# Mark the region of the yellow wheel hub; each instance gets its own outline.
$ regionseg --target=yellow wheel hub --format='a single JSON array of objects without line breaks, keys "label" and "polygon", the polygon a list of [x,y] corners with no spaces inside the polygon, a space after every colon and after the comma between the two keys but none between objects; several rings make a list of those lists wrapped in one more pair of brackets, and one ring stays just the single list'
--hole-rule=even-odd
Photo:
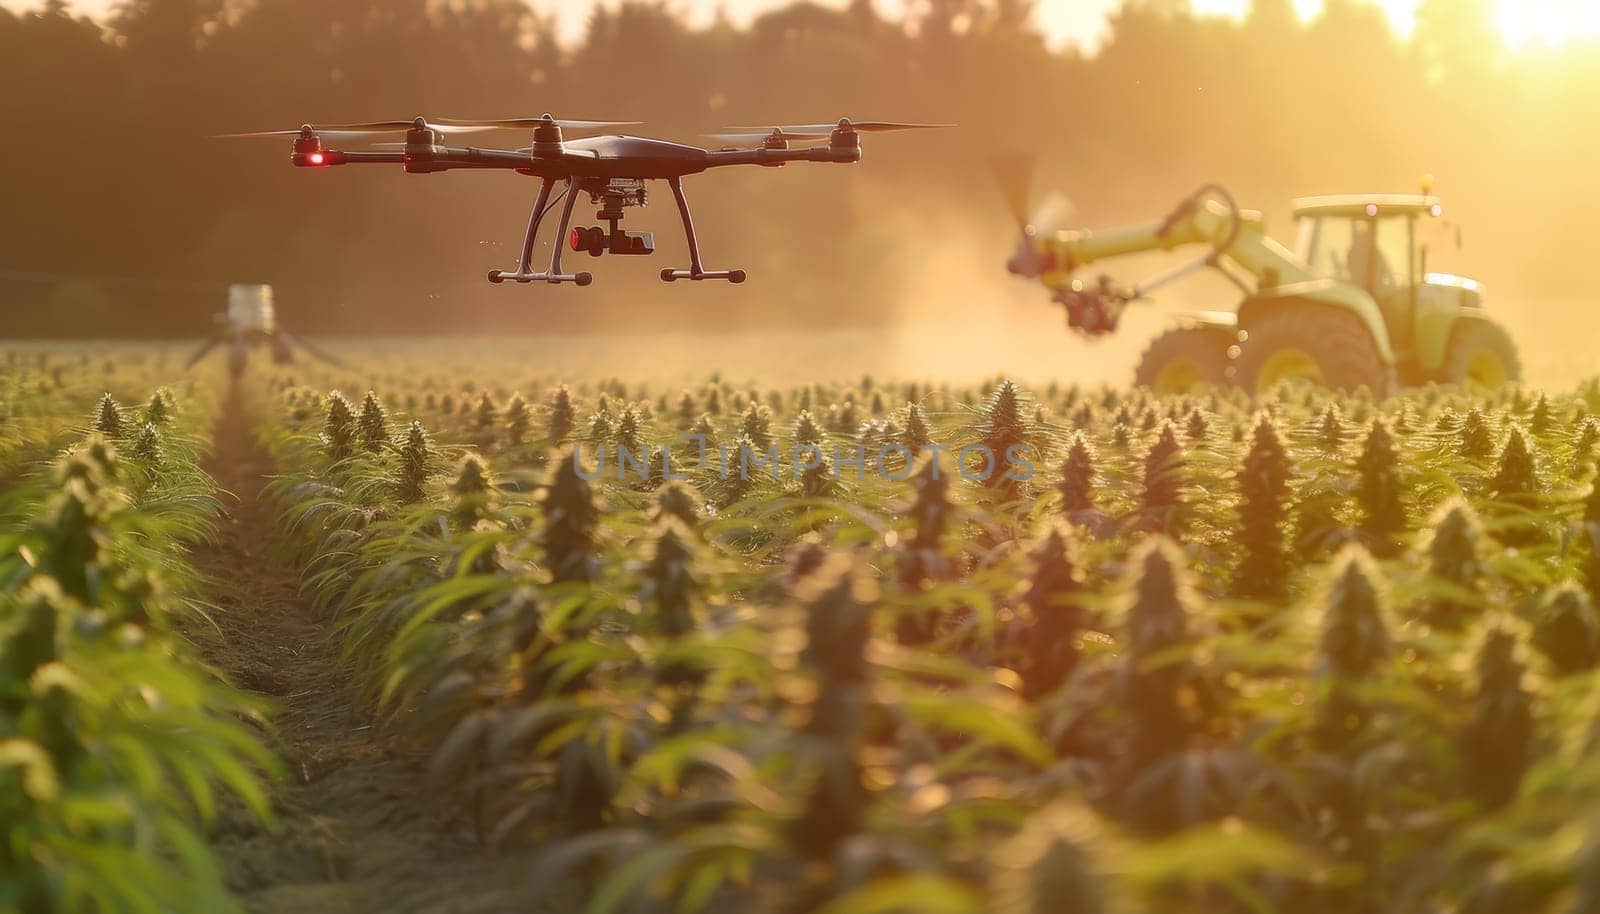
[{"label": "yellow wheel hub", "polygon": [[1489,388],[1499,387],[1507,382],[1509,373],[1504,362],[1496,353],[1485,350],[1477,353],[1469,360],[1465,380],[1468,385]]},{"label": "yellow wheel hub", "polygon": [[1294,379],[1310,381],[1319,384],[1324,384],[1324,377],[1320,365],[1307,351],[1296,348],[1284,348],[1273,353],[1266,359],[1258,376],[1256,385],[1258,393],[1264,393],[1280,383]]},{"label": "yellow wheel hub", "polygon": [[1155,393],[1159,395],[1179,394],[1191,391],[1200,386],[1204,379],[1201,367],[1194,360],[1181,358],[1172,360],[1162,365],[1156,376],[1153,388]]}]

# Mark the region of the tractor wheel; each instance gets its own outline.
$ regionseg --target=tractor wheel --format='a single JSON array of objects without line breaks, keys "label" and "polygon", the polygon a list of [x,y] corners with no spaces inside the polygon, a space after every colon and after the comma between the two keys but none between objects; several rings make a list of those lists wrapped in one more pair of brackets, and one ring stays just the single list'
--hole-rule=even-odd
[{"label": "tractor wheel", "polygon": [[1364,386],[1378,397],[1386,396],[1392,386],[1393,368],[1386,365],[1368,329],[1355,315],[1334,307],[1309,303],[1275,305],[1259,314],[1246,327],[1248,333],[1237,361],[1236,382],[1251,394],[1262,395],[1281,382],[1300,378],[1335,389],[1351,391]]},{"label": "tractor wheel", "polygon": [[1179,394],[1189,392],[1199,387],[1226,384],[1230,359],[1228,351],[1235,341],[1235,334],[1213,327],[1185,327],[1171,329],[1157,337],[1144,352],[1136,371],[1135,384],[1148,388],[1158,395]]},{"label": "tractor wheel", "polygon": [[1466,317],[1455,321],[1447,347],[1440,379],[1445,382],[1485,388],[1491,388],[1521,380],[1522,367],[1517,350],[1507,331],[1498,324],[1484,318]]}]

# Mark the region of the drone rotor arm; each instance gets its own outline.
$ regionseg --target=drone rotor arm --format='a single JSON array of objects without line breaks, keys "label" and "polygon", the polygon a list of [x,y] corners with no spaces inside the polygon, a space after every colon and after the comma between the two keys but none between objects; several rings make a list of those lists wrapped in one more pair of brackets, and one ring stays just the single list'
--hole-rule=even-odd
[{"label": "drone rotor arm", "polygon": [[279,340],[293,348],[297,348],[320,360],[337,367],[343,367],[343,363],[337,358],[326,351],[280,328],[276,334]]},{"label": "drone rotor arm", "polygon": [[473,147],[435,147],[416,148],[404,147],[399,151],[379,150],[348,150],[325,149],[310,153],[294,153],[292,163],[300,167],[324,167],[357,164],[403,164],[413,171],[424,172],[457,169],[486,169],[519,170],[530,168],[533,160],[529,153],[515,150]]},{"label": "drone rotor arm", "polygon": [[219,336],[207,341],[197,350],[192,354],[185,364],[185,370],[192,368],[207,355],[217,347],[222,344],[224,340]]},{"label": "drone rotor arm", "polygon": [[735,165],[771,165],[801,162],[851,164],[860,160],[861,153],[859,148],[835,149],[825,145],[820,146],[780,149],[757,148],[749,149],[727,149],[707,150],[705,165],[708,168]]}]

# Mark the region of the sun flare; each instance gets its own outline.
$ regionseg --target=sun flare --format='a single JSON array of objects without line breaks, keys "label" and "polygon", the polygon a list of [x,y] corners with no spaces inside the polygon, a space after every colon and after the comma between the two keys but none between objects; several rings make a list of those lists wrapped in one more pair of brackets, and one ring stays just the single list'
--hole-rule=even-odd
[{"label": "sun flare", "polygon": [[1497,5],[1496,18],[1499,29],[1508,44],[1515,47],[1531,44],[1558,45],[1573,39],[1594,37],[1600,34],[1600,6],[1589,0],[1502,0]]}]

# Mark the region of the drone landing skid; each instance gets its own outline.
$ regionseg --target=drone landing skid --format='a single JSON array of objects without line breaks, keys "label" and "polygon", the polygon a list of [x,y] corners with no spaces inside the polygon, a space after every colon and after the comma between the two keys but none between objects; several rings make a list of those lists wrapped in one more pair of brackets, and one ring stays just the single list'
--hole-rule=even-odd
[{"label": "drone landing skid", "polygon": [[744,282],[747,277],[746,271],[740,269],[717,271],[663,269],[660,274],[661,279],[666,282],[671,282],[681,279],[697,281],[704,280],[726,280],[732,283],[737,284]]},{"label": "drone landing skid", "polygon": [[734,284],[743,283],[746,278],[746,273],[743,269],[707,271],[703,268],[693,222],[686,196],[683,190],[681,178],[671,178],[669,183],[679,209],[687,240],[691,262],[690,268],[686,270],[663,269],[659,275],[664,282],[672,282],[678,279],[687,279],[695,281],[714,279],[726,280]]},{"label": "drone landing skid", "polygon": [[495,270],[488,273],[488,282],[499,284],[508,281],[524,284],[539,282],[558,284],[569,282],[581,287],[589,285],[594,278],[590,272],[580,272],[572,274],[564,274],[547,272],[510,272]]}]

